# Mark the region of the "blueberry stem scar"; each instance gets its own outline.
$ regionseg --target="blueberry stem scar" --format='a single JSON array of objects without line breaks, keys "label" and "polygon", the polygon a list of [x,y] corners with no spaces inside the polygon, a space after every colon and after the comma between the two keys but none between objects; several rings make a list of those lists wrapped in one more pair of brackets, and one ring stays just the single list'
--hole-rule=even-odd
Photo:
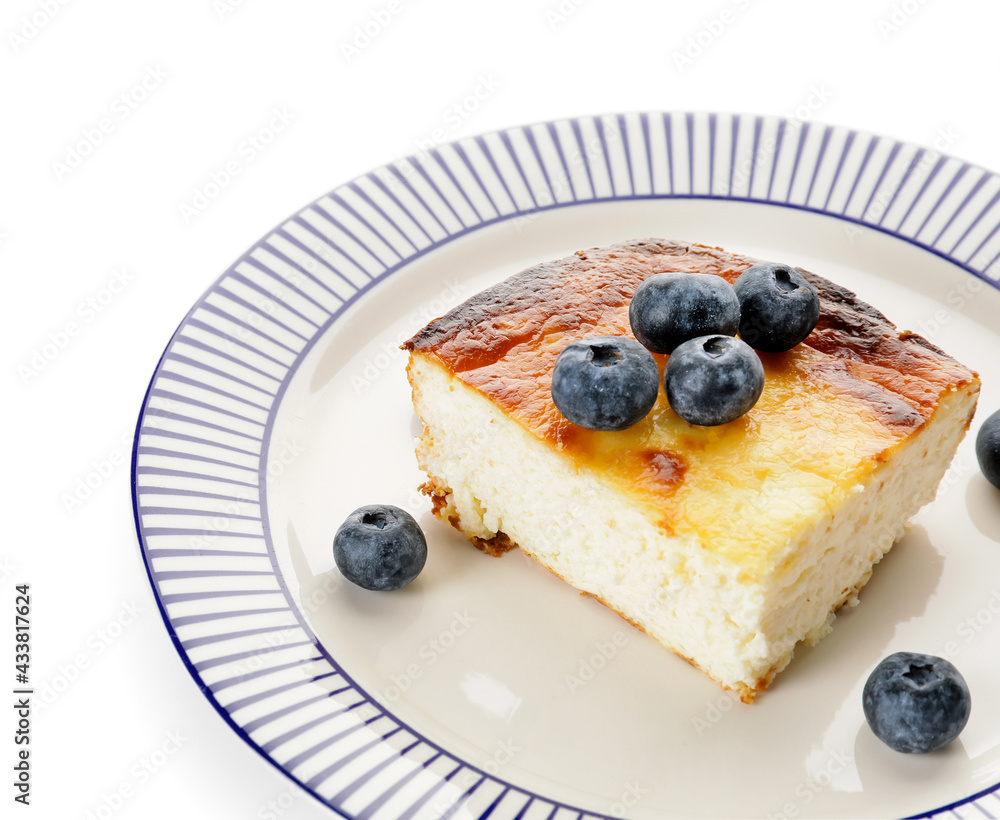
[{"label": "blueberry stem scar", "polygon": [[374,525],[380,530],[385,528],[388,522],[385,515],[374,513],[365,513],[362,518],[362,523],[366,525]]},{"label": "blueberry stem scar", "polygon": [[703,343],[703,350],[708,354],[716,358],[723,355],[729,347],[723,339],[716,338],[712,338]]},{"label": "blueberry stem scar", "polygon": [[775,272],[775,281],[781,291],[788,292],[796,290],[799,286],[790,277],[788,271],[780,268]]},{"label": "blueberry stem scar", "polygon": [[932,664],[924,665],[912,664],[903,676],[911,680],[918,686],[923,686],[933,681],[936,677],[934,674],[934,668]]},{"label": "blueberry stem scar", "polygon": [[590,348],[591,352],[591,360],[595,365],[604,367],[612,365],[614,362],[619,361],[622,357],[620,352],[609,345],[595,345]]}]

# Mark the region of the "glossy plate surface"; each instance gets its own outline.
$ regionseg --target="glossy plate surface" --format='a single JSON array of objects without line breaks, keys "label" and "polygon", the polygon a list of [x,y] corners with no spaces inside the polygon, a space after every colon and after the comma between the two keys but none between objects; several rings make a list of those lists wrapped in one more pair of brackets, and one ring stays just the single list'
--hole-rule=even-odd
[{"label": "glossy plate surface", "polygon": [[[346,816],[362,818],[470,818],[627,817],[1000,815],[1000,529],[1000,496],[978,472],[972,443],[980,421],[1000,405],[1000,263],[1000,176],[927,149],[825,125],[730,114],[637,113],[543,123],[470,138],[373,171],[331,192],[274,229],[225,272],[184,319],[155,370],[137,428],[133,465],[134,507],[141,548],[162,613],[184,663],[218,711],[247,742],[315,796]],[[983,376],[980,412],[938,494],[876,571],[857,608],[840,615],[831,636],[798,656],[755,705],[745,706],[594,601],[580,596],[518,552],[497,560],[481,554],[429,514],[411,444],[420,426],[412,412],[400,341],[471,294],[526,266],[591,247],[647,236],[694,241],[805,267],[857,291],[901,327],[921,333]],[[881,657],[901,649],[948,656],[964,674],[973,694],[973,715],[961,738],[940,753],[916,757],[894,754],[872,736],[861,713],[861,687]],[[431,553],[421,578],[397,594],[371,594],[343,582],[333,563],[331,537],[350,510],[367,503],[393,503],[413,511],[427,533]]]}]

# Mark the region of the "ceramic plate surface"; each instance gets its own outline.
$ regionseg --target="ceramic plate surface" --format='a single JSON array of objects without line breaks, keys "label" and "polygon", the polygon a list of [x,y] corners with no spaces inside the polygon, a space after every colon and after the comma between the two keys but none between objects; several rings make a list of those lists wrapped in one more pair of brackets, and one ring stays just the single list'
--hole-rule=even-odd
[{"label": "ceramic plate surface", "polygon": [[[1000,816],[1000,497],[978,472],[972,443],[982,419],[1000,405],[1000,176],[934,151],[838,127],[752,116],[699,113],[638,113],[544,123],[470,138],[376,170],[332,191],[274,229],[227,270],[185,317],[155,370],[138,424],[133,459],[134,509],[141,548],[165,622],[186,667],[220,714],[251,746],[319,800],[349,818],[428,818]],[[417,431],[399,342],[470,295],[532,263],[559,258],[576,250],[647,236],[699,242],[807,268],[857,291],[901,327],[923,334],[984,377],[980,411],[938,494],[876,571],[857,608],[839,615],[832,635],[797,657],[755,704],[747,707],[593,600],[584,598],[518,552],[495,560],[431,517],[412,450]],[[972,718],[960,739],[936,754],[910,757],[891,752],[871,735],[860,708],[862,683],[881,657],[902,649],[947,656],[964,673],[973,694]],[[397,594],[372,594],[344,582],[332,561],[332,536],[350,510],[367,503],[392,503],[413,511],[427,533],[431,553],[421,578]]]}]

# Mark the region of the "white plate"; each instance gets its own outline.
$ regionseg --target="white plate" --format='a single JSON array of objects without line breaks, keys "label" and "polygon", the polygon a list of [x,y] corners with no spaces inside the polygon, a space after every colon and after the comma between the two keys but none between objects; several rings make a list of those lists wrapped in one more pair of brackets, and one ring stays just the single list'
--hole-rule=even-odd
[{"label": "white plate", "polygon": [[[1000,404],[998,257],[1000,253],[1000,176],[932,151],[841,128],[752,116],[651,112],[545,123],[471,138],[374,171],[332,191],[272,231],[228,269],[184,319],[155,371],[139,422],[132,471],[139,540],[165,623],[186,666],[217,710],[247,742],[309,792],[348,817],[366,818],[628,816],[638,818],[717,816],[826,817],[1000,813],[1000,617],[1000,497],[979,474],[972,446],[978,422]],[[399,341],[481,288],[529,265],[589,247],[645,236],[690,240],[803,266],[855,290],[901,326],[921,333],[983,375],[982,409],[937,496],[875,573],[858,608],[839,616],[832,636],[798,657],[755,704],[746,707],[603,607],[579,595],[517,552],[498,560],[481,554],[429,514],[413,454],[413,416]],[[931,756],[896,755],[874,738],[862,717],[860,687],[879,659],[901,648],[951,657],[968,680],[975,705],[961,739]],[[397,594],[371,594],[343,582],[332,561],[331,537],[348,512],[366,503],[393,503],[414,511],[428,535],[430,555],[421,578]]]}]

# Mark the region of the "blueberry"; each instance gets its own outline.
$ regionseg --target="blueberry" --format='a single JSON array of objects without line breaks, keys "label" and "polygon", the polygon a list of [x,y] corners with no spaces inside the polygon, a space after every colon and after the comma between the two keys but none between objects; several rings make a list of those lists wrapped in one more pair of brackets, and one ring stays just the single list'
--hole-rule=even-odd
[{"label": "blueberry", "polygon": [[735,335],[739,326],[740,312],[739,300],[728,282],[720,277],[710,274],[678,273],[657,273],[644,280],[634,293],[629,310],[631,328],[637,340],[654,353],[670,353],[680,344],[690,339],[711,334]]},{"label": "blueberry", "polygon": [[942,747],[956,738],[967,723],[971,709],[971,697],[965,680],[949,661],[935,656],[908,652],[897,652],[881,661],[867,680],[863,692],[863,708],[866,719],[875,735],[894,750],[907,753],[927,753]]},{"label": "blueberry", "polygon": [[741,315],[739,326],[740,337],[755,349],[768,352],[776,352],[788,350],[803,341],[814,328],[818,320],[820,309],[818,294],[798,271],[786,265],[773,263],[760,263],[749,268],[740,275],[733,287],[740,303]]},{"label": "blueberry", "polygon": [[591,429],[605,431],[620,431],[632,426],[646,416],[656,402],[659,385],[659,371],[651,353],[637,342],[627,337],[597,336],[575,341],[561,351],[554,365],[551,390],[553,401],[561,414],[574,424]]},{"label": "blueberry", "polygon": [[415,579],[424,566],[427,554],[426,539],[416,520],[407,511],[391,505],[367,505],[359,508],[350,514],[337,531],[333,544],[334,558],[339,569],[349,581],[368,590],[394,590],[405,586]]},{"label": "blueberry", "polygon": [[711,335],[690,340],[677,347],[668,359],[664,374],[664,385],[670,406],[682,418],[692,424],[714,426],[730,422],[741,416],[754,406],[763,391],[764,381],[764,369],[759,357],[747,344],[736,338],[724,335]]},{"label": "blueberry", "polygon": [[981,427],[976,439],[976,454],[982,472],[989,482],[1000,489],[1000,409],[988,417]]}]

